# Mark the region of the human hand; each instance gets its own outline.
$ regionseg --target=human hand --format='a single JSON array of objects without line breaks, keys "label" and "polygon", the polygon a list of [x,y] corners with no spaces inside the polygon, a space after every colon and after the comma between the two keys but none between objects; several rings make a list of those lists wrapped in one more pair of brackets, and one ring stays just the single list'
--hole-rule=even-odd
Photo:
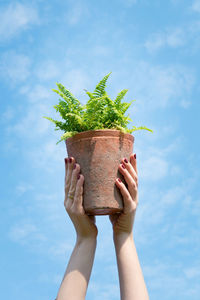
[{"label": "human hand", "polygon": [[123,212],[119,216],[119,214],[110,215],[109,217],[111,222],[113,226],[113,232],[115,237],[120,236],[125,234],[129,236],[132,235],[133,226],[135,214],[138,203],[138,182],[137,169],[136,154],[131,154],[130,158],[130,162],[126,159],[121,160],[121,163],[119,167],[119,172],[123,175],[128,186],[128,190],[125,185],[120,179],[116,178],[116,184],[118,188],[119,188],[123,198],[124,206]]},{"label": "human hand", "polygon": [[65,196],[64,205],[67,212],[74,225],[77,235],[77,241],[81,241],[90,238],[97,238],[98,230],[95,224],[95,216],[88,216],[85,212],[83,206],[83,191],[84,177],[80,172],[80,165],[76,163],[74,157],[65,158]]}]

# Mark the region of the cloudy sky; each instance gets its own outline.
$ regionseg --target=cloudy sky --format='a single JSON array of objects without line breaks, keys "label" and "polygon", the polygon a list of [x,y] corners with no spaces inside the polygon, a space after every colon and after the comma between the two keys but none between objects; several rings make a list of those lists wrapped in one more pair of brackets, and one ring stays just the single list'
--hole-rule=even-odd
[{"label": "cloudy sky", "polygon": [[[108,81],[107,92],[113,99],[121,89],[129,89],[125,101],[136,100],[127,112],[133,121],[128,127],[144,125],[154,130],[154,134],[144,131],[136,132],[134,150],[137,154],[139,174],[139,203],[134,228],[135,241],[148,290],[151,299],[176,300],[199,299],[200,289],[200,234],[200,198],[199,185],[200,145],[199,140],[200,62],[200,0],[172,0],[126,0],[94,1],[88,0],[16,1],[0,0],[0,75],[1,97],[0,105],[1,171],[0,219],[1,223],[1,297],[6,299],[35,300],[49,300],[55,298],[73,247],[75,242],[75,231],[64,209],[64,158],[67,154],[64,142],[56,145],[62,132],[54,131],[54,126],[42,116],[56,117],[53,107],[58,101],[57,95],[52,92],[56,82],[62,82],[84,104],[87,100],[83,88],[93,91],[97,83],[103,76],[112,71]],[[86,299],[91,300],[119,300],[120,296],[115,254],[113,244],[111,226],[107,216],[99,216],[97,220],[99,234],[95,260]]]}]

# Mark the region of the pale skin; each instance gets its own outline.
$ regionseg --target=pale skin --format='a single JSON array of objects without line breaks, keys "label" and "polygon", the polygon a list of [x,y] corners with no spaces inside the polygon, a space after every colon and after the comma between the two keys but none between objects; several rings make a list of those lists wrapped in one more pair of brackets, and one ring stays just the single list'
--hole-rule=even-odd
[{"label": "pale skin", "polygon": [[[76,230],[76,244],[73,251],[57,295],[57,300],[81,300],[85,299],[87,289],[93,264],[97,242],[97,238],[98,230],[95,224],[95,217],[86,215],[83,206],[83,193],[84,177],[80,172],[80,165],[76,163],[74,157],[65,158],[65,195],[64,206]],[[127,188],[117,177],[115,183],[119,189],[122,195],[124,204],[124,208],[123,213],[109,216],[113,230],[113,238],[115,249],[119,276],[121,300],[148,300],[149,298],[136,250],[133,235],[133,227],[135,215],[138,203],[138,180],[136,155],[132,154],[129,161],[123,157],[118,169],[123,176],[127,184]]]}]

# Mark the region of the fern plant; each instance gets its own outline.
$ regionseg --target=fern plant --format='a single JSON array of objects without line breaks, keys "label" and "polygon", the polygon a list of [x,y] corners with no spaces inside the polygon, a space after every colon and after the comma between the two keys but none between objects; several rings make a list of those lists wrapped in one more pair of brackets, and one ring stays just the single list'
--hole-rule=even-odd
[{"label": "fern plant", "polygon": [[127,110],[130,106],[135,100],[133,100],[129,103],[123,102],[122,101],[128,90],[126,88],[119,93],[114,101],[110,99],[105,90],[107,80],[111,73],[111,72],[104,77],[97,85],[93,93],[86,90],[84,90],[89,97],[87,104],[82,106],[78,99],[75,98],[70,91],[65,88],[61,83],[56,83],[58,89],[53,89],[54,92],[58,94],[61,98],[58,104],[53,107],[59,112],[63,120],[64,121],[58,121],[53,119],[49,117],[43,117],[49,120],[55,124],[55,130],[61,130],[65,132],[61,137],[57,144],[63,140],[65,140],[69,137],[71,137],[80,132],[91,130],[104,129],[115,129],[119,130],[124,133],[130,133],[130,134],[134,131],[143,129],[148,131],[153,132],[152,130],[144,126],[137,127],[133,126],[131,130],[127,128],[127,124],[133,120],[128,117],[124,115]]}]

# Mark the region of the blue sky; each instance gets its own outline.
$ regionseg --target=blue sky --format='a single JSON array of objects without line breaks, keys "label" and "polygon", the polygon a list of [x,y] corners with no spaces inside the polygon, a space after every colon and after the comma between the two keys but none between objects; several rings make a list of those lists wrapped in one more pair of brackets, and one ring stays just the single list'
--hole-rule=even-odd
[{"label": "blue sky", "polygon": [[[176,300],[199,299],[200,291],[200,258],[199,254],[200,238],[199,232],[200,220],[199,166],[200,162],[199,124],[200,92],[199,84],[200,70],[199,56],[200,48],[200,0],[173,0],[163,1],[159,0],[63,1],[7,1],[0,1],[0,81],[1,91],[0,112],[1,158],[1,199],[0,203],[1,237],[1,297],[6,299],[37,300],[49,300],[55,298],[73,247],[75,242],[75,231],[63,207],[64,193],[64,159],[67,155],[64,142],[56,145],[61,133],[54,130],[54,126],[41,116],[58,117],[53,108],[59,98],[51,91],[57,81],[63,83],[84,104],[87,100],[83,89],[93,90],[98,81],[109,72],[113,71],[108,81],[107,93],[113,98],[124,88],[129,89],[125,101],[136,99],[128,111],[133,121],[128,127],[144,125],[154,130],[154,134],[144,131],[136,132],[134,150],[137,154],[139,177],[139,203],[134,228],[135,241],[147,286],[151,299]],[[120,299],[118,278],[111,226],[107,216],[97,217],[99,233],[96,255],[86,299],[105,300]]]}]

